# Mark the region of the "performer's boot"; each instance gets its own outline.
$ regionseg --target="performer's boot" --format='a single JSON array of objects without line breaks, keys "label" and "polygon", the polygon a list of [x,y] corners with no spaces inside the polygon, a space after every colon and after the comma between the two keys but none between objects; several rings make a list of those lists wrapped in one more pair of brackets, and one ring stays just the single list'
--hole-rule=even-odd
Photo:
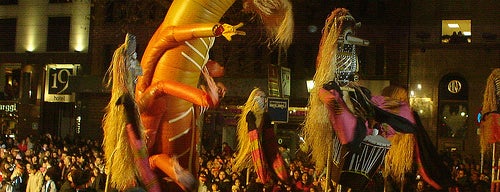
[{"label": "performer's boot", "polygon": [[149,162],[152,169],[158,168],[166,174],[178,185],[185,191],[193,191],[196,187],[197,182],[193,175],[188,171],[183,168],[178,162],[176,158],[169,156],[165,154],[157,154],[159,155],[154,155],[149,158]]}]

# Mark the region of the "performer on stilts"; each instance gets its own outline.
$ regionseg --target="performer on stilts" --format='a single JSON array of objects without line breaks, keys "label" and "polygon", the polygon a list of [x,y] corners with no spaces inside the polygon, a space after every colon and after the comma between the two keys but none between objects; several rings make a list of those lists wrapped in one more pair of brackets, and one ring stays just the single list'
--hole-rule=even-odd
[{"label": "performer on stilts", "polygon": [[363,191],[382,162],[390,146],[390,142],[385,138],[377,134],[378,130],[373,129],[380,123],[386,123],[399,132],[408,133],[413,133],[416,127],[415,121],[407,103],[398,102],[393,99],[381,96],[372,97],[370,91],[358,84],[358,62],[356,52],[356,46],[365,46],[369,44],[366,40],[360,39],[354,36],[355,28],[359,25],[346,9],[338,8],[332,12],[325,23],[316,64],[316,73],[314,77],[315,86],[311,91],[306,118],[303,131],[305,140],[312,150],[312,157],[317,169],[329,168],[329,176],[333,182],[334,191]]},{"label": "performer on stilts", "polygon": [[491,191],[496,192],[500,191],[500,176],[499,171],[500,161],[499,156],[497,152],[496,143],[500,141],[500,68],[495,68],[488,77],[484,92],[482,107],[481,112],[482,115],[480,123],[480,138],[481,154],[485,154],[487,150],[491,150],[492,159],[491,182]]},{"label": "performer on stilts", "polygon": [[288,183],[288,173],[286,164],[278,148],[278,143],[270,117],[267,111],[267,98],[265,93],[259,88],[254,88],[250,94],[242,110],[237,126],[238,142],[237,153],[233,167],[233,171],[240,172],[246,169],[246,170],[255,172],[260,181],[264,184],[268,184],[279,180],[284,183]]},{"label": "performer on stilts", "polygon": [[135,85],[137,76],[142,75],[142,70],[137,59],[136,46],[136,40],[134,35],[127,34],[125,41],[114,53],[113,58],[107,73],[107,86],[111,88],[111,98],[106,108],[106,113],[103,119],[103,123],[104,139],[103,143],[106,161],[106,172],[107,176],[106,185],[106,192],[110,188],[122,191],[133,188],[141,188],[155,192],[160,192],[160,186],[156,177],[149,167],[147,148],[144,142],[144,128],[140,120],[138,110],[134,98]]}]

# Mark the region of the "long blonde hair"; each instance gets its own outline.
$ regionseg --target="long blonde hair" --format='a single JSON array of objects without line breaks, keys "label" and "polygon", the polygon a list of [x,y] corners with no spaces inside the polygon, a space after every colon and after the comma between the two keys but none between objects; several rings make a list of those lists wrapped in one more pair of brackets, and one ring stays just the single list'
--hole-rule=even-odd
[{"label": "long blonde hair", "polygon": [[[133,83],[126,64],[127,54],[127,50],[129,47],[128,37],[124,43],[116,49],[106,75],[107,81],[106,85],[111,87],[111,98],[105,109],[106,112],[102,120],[104,135],[103,146],[106,162],[107,172],[111,186],[117,189],[122,190],[132,187],[136,185],[136,176],[137,172],[133,157],[133,152],[127,138],[126,126],[127,118],[124,107],[125,106],[116,104],[119,98],[127,93],[133,98],[134,94],[129,85]],[[144,130],[141,126],[139,130]],[[140,120],[138,116],[136,120]]]},{"label": "long blonde hair", "polygon": [[339,8],[333,11],[327,19],[322,32],[323,34],[320,44],[316,65],[316,72],[313,78],[315,85],[315,87],[311,90],[308,105],[308,111],[304,123],[303,134],[306,145],[310,146],[313,160],[318,170],[324,169],[328,155],[328,152],[333,143],[333,137],[334,133],[329,119],[328,118],[328,110],[320,100],[319,97],[319,91],[322,85],[334,79],[335,79],[336,64],[335,60],[337,53],[337,40],[342,32],[343,24],[343,20],[337,18],[350,15],[347,9]]},{"label": "long blonde hair", "polygon": [[239,118],[237,126],[238,143],[237,150],[237,154],[233,168],[234,171],[240,171],[246,168],[250,168],[253,166],[251,154],[252,150],[250,140],[248,136],[248,126],[246,120],[246,116],[250,111],[254,112],[257,119],[255,123],[259,126],[262,120],[262,116],[263,112],[256,104],[254,99],[256,95],[264,92],[259,88],[254,88],[251,92],[246,102],[243,107],[240,118]]}]

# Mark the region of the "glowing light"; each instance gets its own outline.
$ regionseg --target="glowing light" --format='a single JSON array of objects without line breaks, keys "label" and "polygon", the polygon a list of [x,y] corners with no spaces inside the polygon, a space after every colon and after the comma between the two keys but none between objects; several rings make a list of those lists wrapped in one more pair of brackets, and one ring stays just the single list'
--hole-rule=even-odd
[{"label": "glowing light", "polygon": [[417,87],[420,91],[422,89],[422,85],[421,84],[417,84]]},{"label": "glowing light", "polygon": [[415,96],[415,91],[411,90],[410,92],[410,96],[413,97]]},{"label": "glowing light", "polygon": [[314,88],[314,81],[312,80],[307,80],[306,83],[308,93],[309,92]]},{"label": "glowing light", "polygon": [[460,114],[463,118],[466,114],[465,112],[461,112]]},{"label": "glowing light", "polygon": [[451,23],[447,25],[449,26],[447,27],[452,28],[459,28],[459,24],[453,23]]},{"label": "glowing light", "polygon": [[467,36],[471,36],[471,32],[470,31],[466,31],[462,33],[464,34],[462,35]]}]

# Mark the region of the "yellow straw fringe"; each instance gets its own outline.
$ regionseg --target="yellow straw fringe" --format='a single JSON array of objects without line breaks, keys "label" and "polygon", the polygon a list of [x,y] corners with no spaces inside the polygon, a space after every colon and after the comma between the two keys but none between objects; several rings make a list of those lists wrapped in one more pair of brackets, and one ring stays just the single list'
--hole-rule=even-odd
[{"label": "yellow straw fringe", "polygon": [[336,62],[330,62],[336,58],[337,48],[337,40],[342,30],[343,25],[342,20],[337,20],[334,18],[349,14],[347,9],[339,9],[334,10],[326,20],[322,38],[320,42],[319,52],[317,57],[316,72],[313,78],[316,86],[311,91],[308,106],[308,111],[306,116],[302,133],[304,137],[305,143],[311,149],[312,159],[314,161],[317,170],[322,170],[327,163],[328,153],[333,143],[333,129],[328,116],[328,110],[320,100],[318,93],[322,85],[334,79],[336,68]]},{"label": "yellow straw fringe", "polygon": [[[110,67],[107,72],[108,81],[107,85],[112,87],[111,97],[110,101],[105,109],[106,113],[103,119],[103,128],[104,134],[103,147],[105,155],[107,171],[106,172],[110,177],[110,186],[120,190],[124,190],[131,187],[134,187],[136,183],[136,170],[133,153],[127,138],[126,125],[127,119],[123,105],[115,105],[120,96],[127,94],[132,94],[127,85],[127,82],[133,81],[127,78],[128,71],[125,65],[125,52],[127,47],[127,43],[123,43],[115,52]],[[144,128],[139,127],[141,131]]]},{"label": "yellow straw fringe", "polygon": [[[483,100],[481,114],[483,114],[494,111],[500,110],[498,105],[497,107],[497,99],[495,83],[495,79],[500,79],[500,68],[495,68],[492,72],[488,78],[487,81],[485,88],[485,91],[483,96]],[[492,132],[490,125],[492,125],[490,123],[486,123],[482,122],[480,126],[480,140],[481,152],[483,153],[490,149],[490,144],[488,141],[491,136]]]},{"label": "yellow straw fringe", "polygon": [[253,108],[255,102],[254,100],[256,93],[262,91],[258,88],[254,88],[250,94],[242,110],[237,126],[238,143],[236,156],[234,165],[233,166],[233,171],[241,171],[246,168],[252,168],[253,166],[252,158],[251,154],[252,150],[250,138],[248,136],[248,126],[246,120],[246,116],[249,111],[254,111],[255,115],[257,119],[256,122],[258,126],[262,119],[260,114],[259,116],[257,111],[256,113]]},{"label": "yellow straw fringe", "polygon": [[389,139],[391,142],[391,147],[385,157],[384,166],[383,176],[385,177],[390,176],[398,182],[403,180],[406,173],[411,171],[413,167],[413,156],[415,141],[414,134],[404,134],[398,133]]}]

